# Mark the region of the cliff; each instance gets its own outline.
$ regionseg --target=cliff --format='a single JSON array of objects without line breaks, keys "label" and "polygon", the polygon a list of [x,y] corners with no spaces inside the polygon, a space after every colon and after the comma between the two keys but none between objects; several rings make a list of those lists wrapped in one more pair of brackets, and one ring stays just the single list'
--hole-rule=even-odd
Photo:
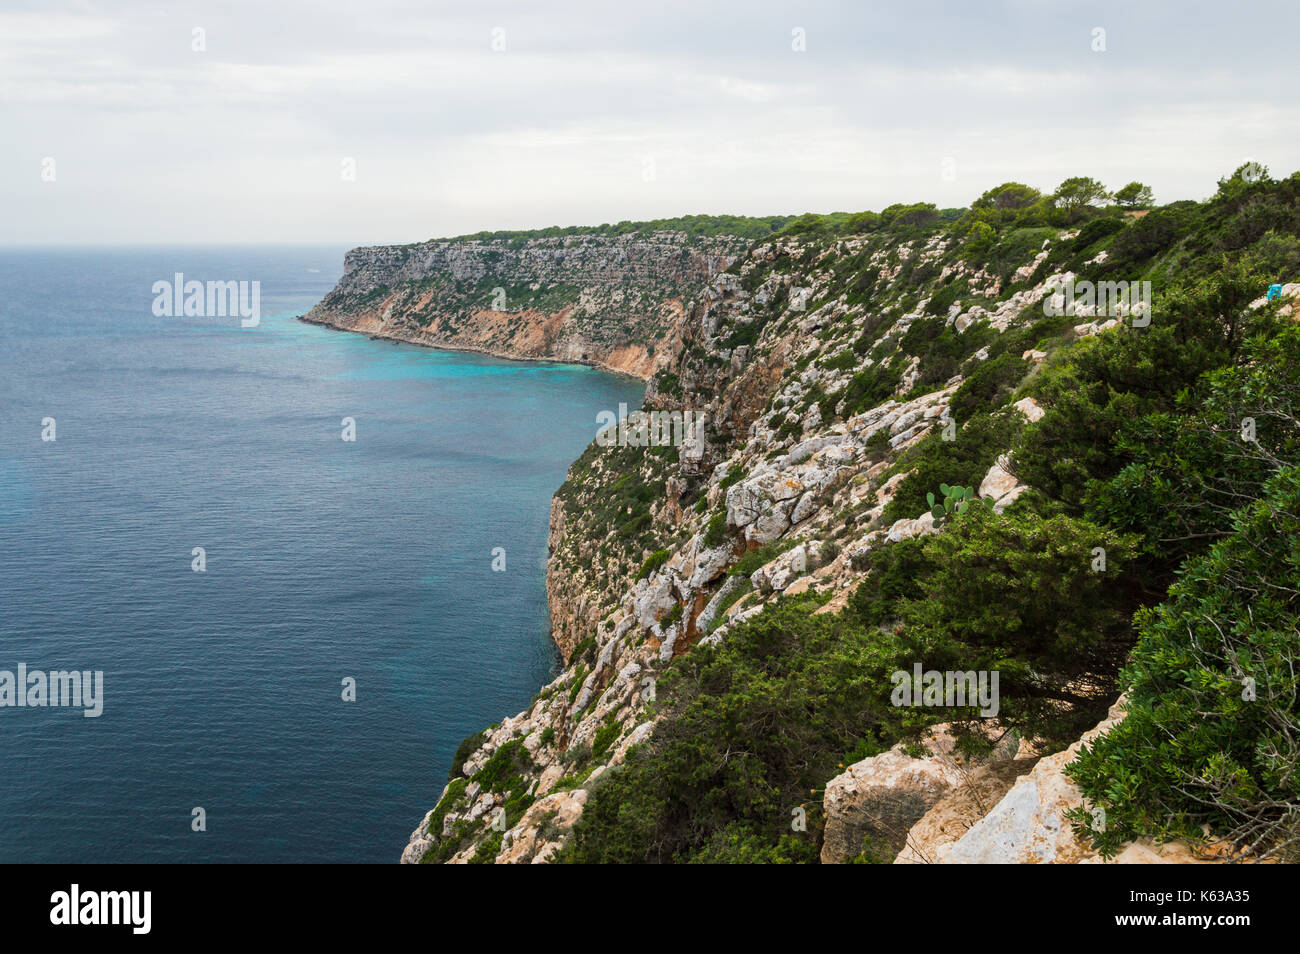
[{"label": "cliff", "polygon": [[[1084,830],[1101,809],[1066,775],[1104,733],[1144,732],[1153,698],[1134,689],[1139,716],[1119,721],[1120,671],[1137,639],[1133,612],[1155,603],[1200,542],[1170,551],[1143,495],[1148,471],[1129,477],[1135,446],[1121,432],[1148,412],[1168,431],[1171,409],[1193,422],[1198,402],[1178,403],[1206,371],[1238,361],[1244,370],[1275,366],[1241,349],[1238,333],[1251,322],[1289,321],[1290,301],[1258,301],[1259,279],[1218,276],[1225,248],[1248,258],[1263,233],[1221,227],[1259,206],[1220,186],[1224,196],[1195,211],[1207,225],[1198,232],[1184,202],[1141,218],[1036,207],[946,221],[921,206],[793,228],[773,238],[690,243],[673,234],[447,243],[352,252],[342,283],[308,319],[427,344],[588,362],[647,377],[646,412],[694,415],[705,423],[697,441],[596,440],[572,466],[551,507],[547,581],[554,635],[567,665],[527,708],[463,742],[442,793],[411,836],[403,862],[766,861],[1188,861],[1209,855],[1241,858],[1244,841],[1209,842],[1180,810],[1155,838],[1123,836],[1126,806],[1114,803],[1111,829]],[[890,684],[914,666],[1003,677],[990,712],[962,701],[900,703]],[[1150,334],[1141,301],[1097,302],[1074,293],[1104,278],[1160,274],[1174,260],[1184,282]],[[1120,750],[1134,772],[1153,767],[1141,746]],[[495,285],[516,310],[481,307]],[[1300,210],[1300,187],[1277,201]],[[1171,835],[1199,843],[1155,848]]]},{"label": "cliff", "polygon": [[307,322],[440,348],[478,352],[518,359],[541,359],[585,363],[645,379],[671,354],[685,305],[749,243],[730,235],[693,238],[683,231],[657,230],[618,235],[588,234],[432,241],[413,245],[358,248],[347,253],[343,276],[334,290],[304,317]]},{"label": "cliff", "polygon": [[[676,659],[700,644],[719,645],[736,628],[785,595],[812,598],[818,613],[837,613],[867,569],[861,558],[872,550],[937,529],[921,506],[884,520],[905,472],[895,472],[904,454],[940,426],[964,377],[955,366],[936,380],[925,380],[919,358],[897,349],[912,326],[931,325],[971,331],[970,369],[988,356],[983,342],[1034,323],[1035,308],[1063,282],[1061,274],[1034,274],[1053,242],[1070,242],[1074,233],[1062,229],[1032,248],[1004,278],[960,261],[952,236],[900,242],[893,236],[849,236],[830,242],[792,237],[757,245],[705,287],[678,327],[676,356],[648,386],[646,408],[689,407],[707,420],[707,450],[697,461],[673,447],[591,446],[574,465],[552,505],[547,583],[555,634],[569,666],[527,710],[484,733],[439,801],[414,834],[403,860],[538,862],[562,849],[594,786],[620,765],[631,747],[650,738],[660,717],[658,682]],[[973,294],[934,313],[908,280],[918,269],[945,283],[960,281]],[[998,466],[999,447],[979,460],[979,481],[1004,509],[1023,489]],[[515,777],[507,793],[484,786],[485,767],[504,752]],[[877,394],[862,386],[863,369],[889,365],[889,382]],[[881,286],[869,308],[853,282],[861,272],[872,273]],[[522,786],[531,804],[518,818],[509,802]],[[1039,411],[1028,401],[1011,412],[1024,421]],[[1021,347],[1026,365],[1042,358]],[[1080,316],[1078,335],[1094,333]]]}]

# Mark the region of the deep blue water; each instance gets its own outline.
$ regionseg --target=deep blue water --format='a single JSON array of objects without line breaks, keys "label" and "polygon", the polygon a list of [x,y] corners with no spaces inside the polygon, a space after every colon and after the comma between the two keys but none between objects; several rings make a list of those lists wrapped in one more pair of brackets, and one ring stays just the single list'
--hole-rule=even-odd
[{"label": "deep blue water", "polygon": [[[340,273],[343,248],[0,251],[0,668],[103,670],[105,710],[98,719],[69,708],[0,708],[0,861],[393,861],[442,788],[453,751],[463,737],[520,709],[555,671],[543,580],[549,500],[571,462],[596,433],[596,411],[640,403],[641,385],[583,367],[512,362],[432,351],[309,326],[294,320],[330,289]],[[236,318],[162,318],[152,315],[152,284],[179,271],[191,279],[260,280],[262,320],[244,329]],[[194,547],[206,548],[206,573],[190,569]],[[190,830],[195,806],[206,811],[207,832]],[[494,547],[506,548],[506,572],[491,570]],[[356,420],[356,442],[341,440],[343,417]],[[56,419],[56,441],[40,440],[45,417]],[[342,700],[344,678],[356,679],[357,701]]]}]

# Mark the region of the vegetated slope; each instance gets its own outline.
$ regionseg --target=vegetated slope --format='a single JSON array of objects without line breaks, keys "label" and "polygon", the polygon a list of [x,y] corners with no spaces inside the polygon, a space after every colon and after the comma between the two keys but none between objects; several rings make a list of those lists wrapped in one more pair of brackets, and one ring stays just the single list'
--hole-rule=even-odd
[{"label": "vegetated slope", "polygon": [[[1011,825],[998,801],[1012,784],[1047,784],[1029,768],[1097,723],[1125,687],[1130,714],[1070,767],[1089,803],[1073,816],[1086,851],[1120,852],[1131,839],[1179,837],[1229,856],[1288,856],[1296,834],[1296,629],[1300,550],[1296,503],[1300,339],[1290,313],[1295,286],[1265,303],[1264,287],[1300,276],[1300,175],[1279,182],[1241,169],[1209,200],[1133,212],[1099,205],[1088,180],[1070,180],[1050,198],[1014,183],[989,192],[957,219],[921,204],[829,220],[806,217],[748,250],[686,307],[671,356],[650,381],[646,407],[706,414],[704,449],[591,445],[553,501],[548,582],[555,633],[568,665],[525,711],[464,741],[441,799],[413,834],[404,861],[888,861],[923,835],[937,856],[959,836],[924,834],[925,812],[958,809],[906,787],[923,770],[963,798],[979,787],[937,760],[936,737],[990,786],[963,818]],[[921,669],[999,673],[997,719],[981,718],[976,706],[897,706],[892,675]],[[1083,281],[1152,281],[1150,322],[1124,308],[1105,315],[1067,298]],[[886,824],[862,800],[863,790],[895,792]]]},{"label": "vegetated slope", "polygon": [[500,356],[585,362],[646,379],[664,360],[683,312],[683,306],[756,237],[769,234],[788,220],[783,217],[757,219],[729,216],[690,216],[654,222],[477,234],[410,245],[352,249],[345,258],[345,272],[337,287],[304,318],[309,322],[437,347],[486,352]]}]

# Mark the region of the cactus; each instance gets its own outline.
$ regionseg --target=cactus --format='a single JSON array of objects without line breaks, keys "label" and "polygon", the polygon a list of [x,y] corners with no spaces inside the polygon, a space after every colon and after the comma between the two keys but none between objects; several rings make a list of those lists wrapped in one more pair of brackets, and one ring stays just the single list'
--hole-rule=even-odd
[{"label": "cactus", "polygon": [[942,500],[937,499],[933,492],[927,493],[927,501],[936,526],[938,526],[954,513],[962,513],[974,502],[980,502],[991,509],[993,502],[991,498],[978,498],[974,487],[951,486],[943,482],[940,486]]}]

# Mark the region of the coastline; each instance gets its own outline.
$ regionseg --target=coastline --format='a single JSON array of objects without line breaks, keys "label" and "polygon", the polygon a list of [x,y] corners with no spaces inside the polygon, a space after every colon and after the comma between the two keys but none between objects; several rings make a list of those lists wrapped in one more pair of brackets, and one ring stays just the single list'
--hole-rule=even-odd
[{"label": "coastline", "polygon": [[417,338],[352,329],[324,320],[312,319],[309,314],[295,316],[298,321],[342,333],[360,334],[375,340],[383,340],[423,347],[433,350],[457,353],[476,354],[505,360],[566,365],[585,366],[647,385],[653,375],[641,376],[599,361],[508,353],[470,345],[451,346]]}]

